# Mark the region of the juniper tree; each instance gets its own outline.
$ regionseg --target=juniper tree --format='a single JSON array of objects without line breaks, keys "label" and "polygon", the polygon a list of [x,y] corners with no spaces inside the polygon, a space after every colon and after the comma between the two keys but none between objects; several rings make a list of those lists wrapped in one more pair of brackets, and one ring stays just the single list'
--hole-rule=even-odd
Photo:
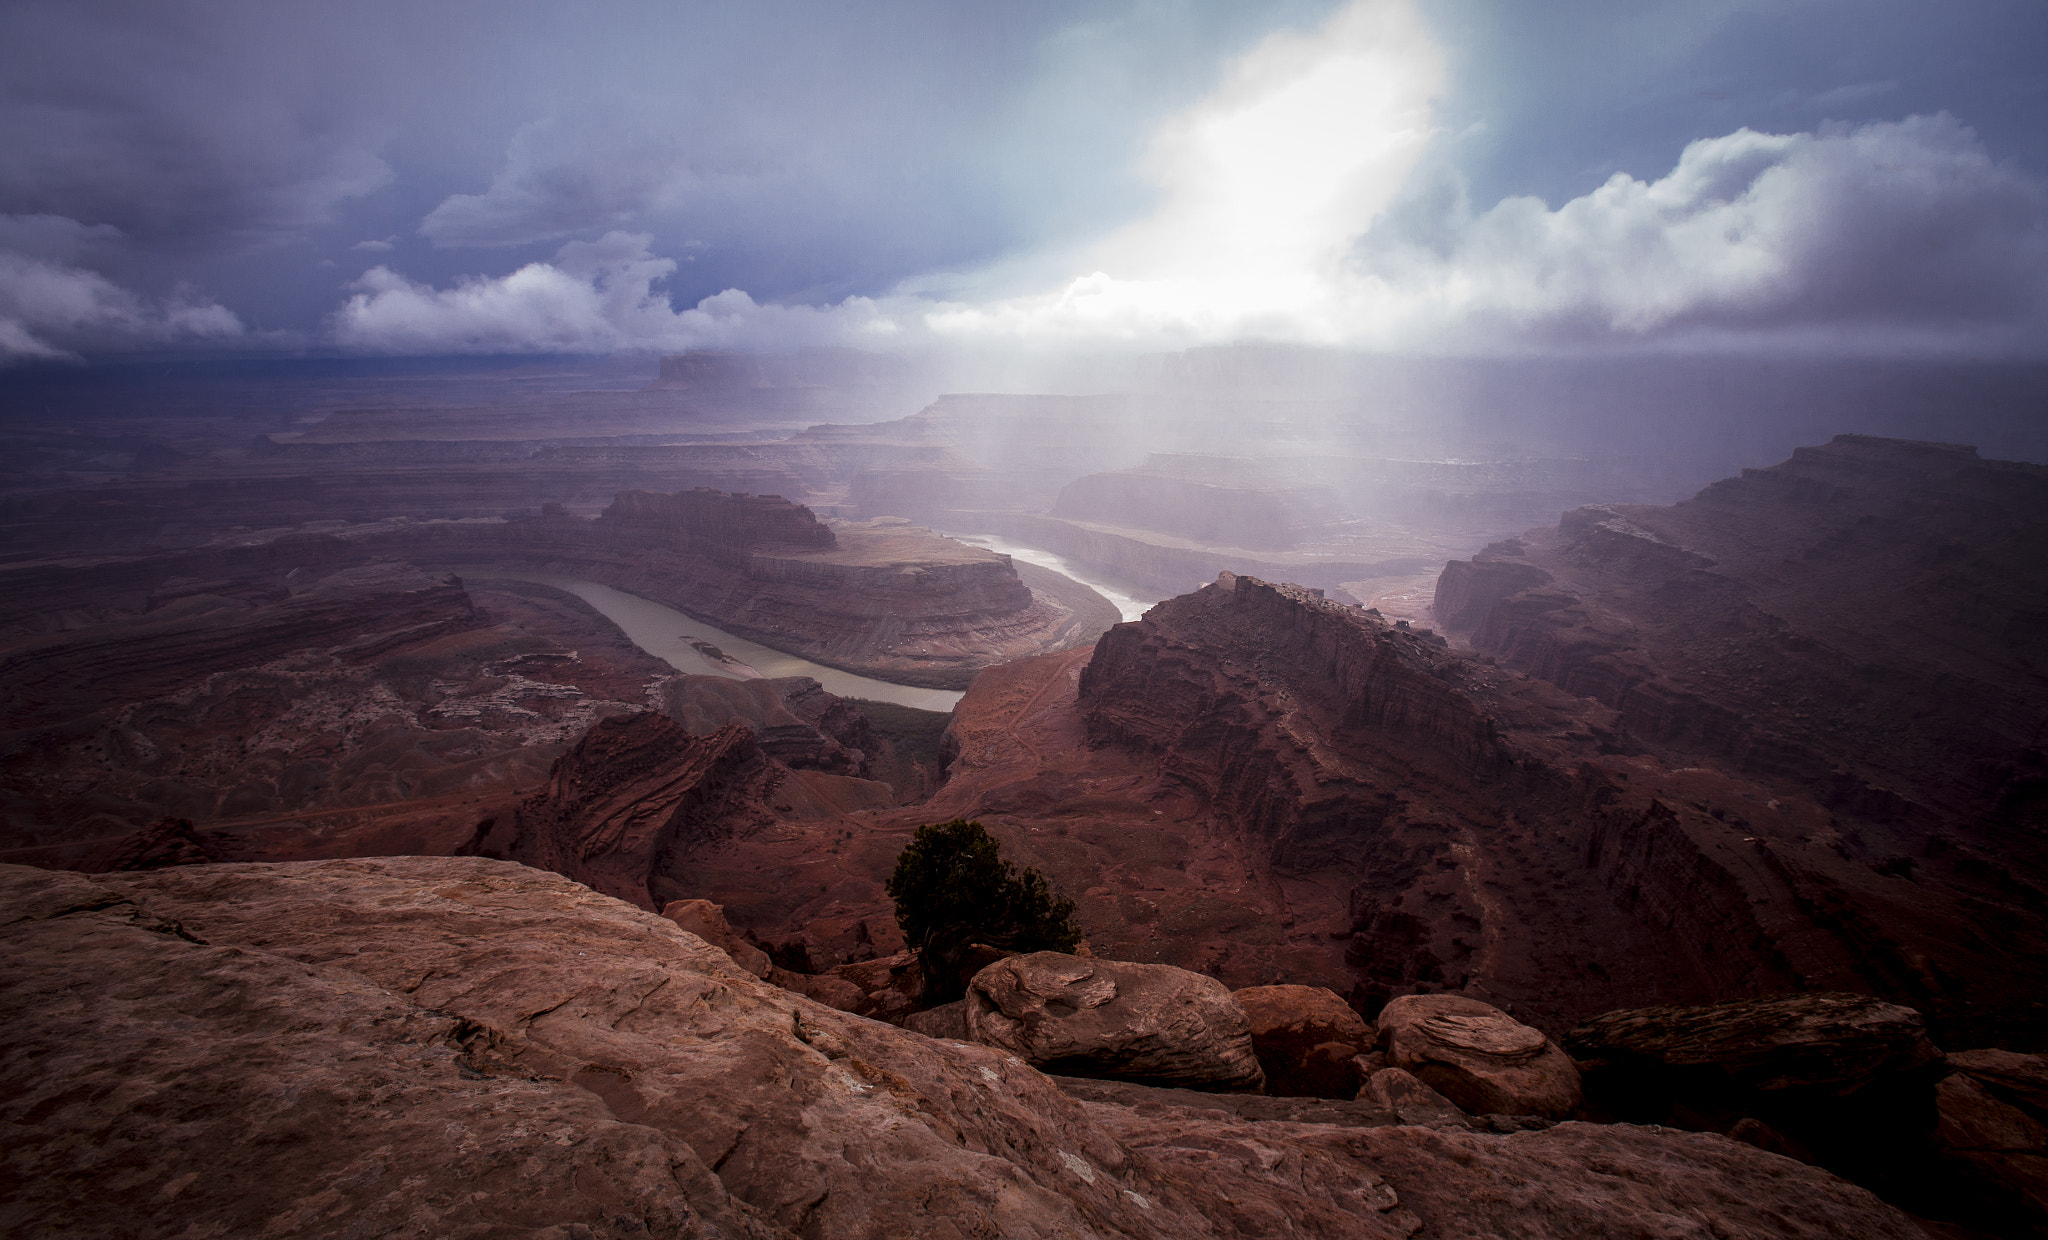
[{"label": "juniper tree", "polygon": [[958,820],[920,827],[910,845],[900,855],[885,888],[896,904],[896,919],[908,945],[919,951],[927,1004],[943,1003],[963,996],[967,979],[959,975],[968,950],[976,942],[1014,951],[1073,951],[1081,937],[1072,921],[1073,901],[1057,897],[1043,876],[1033,869],[1021,871],[1000,856],[1000,846],[978,822]]}]

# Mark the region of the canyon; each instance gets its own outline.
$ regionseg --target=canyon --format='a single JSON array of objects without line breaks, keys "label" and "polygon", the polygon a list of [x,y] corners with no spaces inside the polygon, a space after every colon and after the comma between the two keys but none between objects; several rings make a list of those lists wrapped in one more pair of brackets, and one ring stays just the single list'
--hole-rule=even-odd
[{"label": "canyon", "polygon": [[[1571,455],[1563,444],[1460,456],[1476,442],[1362,425],[1314,390],[1254,402],[1181,373],[1123,394],[940,394],[911,416],[882,419],[917,383],[892,372],[818,357],[801,365],[693,354],[643,389],[605,394],[569,436],[548,398],[484,409],[431,398],[221,416],[136,445],[106,476],[13,476],[0,505],[0,877],[21,909],[24,1038],[62,1040],[85,1018],[52,999],[81,968],[255,989],[332,1015],[353,1067],[319,1079],[342,1100],[356,1070],[491,1138],[462,1173],[492,1185],[546,1133],[622,1176],[549,1180],[522,1228],[607,1210],[707,1234],[883,1235],[891,1218],[1018,1234],[1219,1235],[1511,1232],[1543,1209],[1566,1212],[1554,1235],[1600,1234],[1676,1206],[1647,1181],[1538,1202],[1528,1185],[1654,1163],[1739,1235],[1911,1235],[1916,1224],[1712,1108],[1560,1113],[1523,1132],[1397,1123],[1436,1104],[1394,1086],[1314,1113],[1032,1074],[921,1006],[884,882],[919,825],[970,818],[1069,898],[1093,959],[1204,974],[1212,987],[1326,991],[1368,1029],[1425,999],[1478,1003],[1564,1047],[1615,1014],[1844,993],[1912,1012],[1954,1081],[1942,1098],[2004,1088],[1992,1059],[2048,1047],[2048,855],[2044,855],[2048,469],[1937,442],[1845,434],[1713,483],[1697,457]],[[613,586],[772,649],[893,683],[965,690],[949,715],[854,699],[802,677],[765,676],[703,641],[689,669],[655,658],[556,580]],[[162,1057],[162,1011],[140,1009],[83,1073],[202,1083],[218,1062]],[[372,1151],[336,1138],[322,1165],[378,1189],[248,1210],[396,1211],[423,1191],[384,1183]],[[1136,621],[1072,578],[946,535],[987,536],[1059,555],[1152,606]],[[30,1122],[49,1158],[79,1162],[104,1116],[49,1100]],[[730,959],[654,916],[679,902],[715,911]],[[177,1192],[122,1208],[238,1228]],[[1943,1236],[2007,1234],[1942,1211],[1940,1197],[1909,1202]],[[742,1095],[768,1078],[791,1081],[808,1120]],[[2032,1148],[1986,1145],[2005,1186],[2033,1173]],[[334,1052],[315,1039],[277,1051],[279,1080]],[[49,1187],[31,1208],[84,1219],[97,1207]],[[234,1046],[279,1035],[256,1016],[222,1027]],[[401,1148],[419,1133],[333,1103]],[[138,1162],[126,1194],[188,1173]],[[1885,1176],[1822,1160],[1886,1197]]]}]

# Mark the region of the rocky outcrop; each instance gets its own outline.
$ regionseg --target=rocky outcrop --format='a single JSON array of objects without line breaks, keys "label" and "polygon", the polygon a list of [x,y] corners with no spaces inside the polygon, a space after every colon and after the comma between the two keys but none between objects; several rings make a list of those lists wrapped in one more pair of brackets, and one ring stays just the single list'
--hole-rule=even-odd
[{"label": "rocky outcrop", "polygon": [[[1231,695],[1218,681],[1271,675],[1270,690],[1315,695],[1337,729],[1399,732],[1447,759],[1466,776],[1487,778],[1508,764],[1496,721],[1455,685],[1462,663],[1423,634],[1395,629],[1356,609],[1325,601],[1317,592],[1222,573],[1214,584],[1163,604],[1143,621],[1119,626],[1104,635],[1082,679],[1081,692],[1092,738],[1162,750],[1183,740],[1192,722],[1213,730]],[[1236,662],[1262,645],[1255,663]],[[1221,771],[1223,780],[1237,782],[1236,772]]]},{"label": "rocky outcrop", "polygon": [[757,946],[747,941],[731,928],[721,907],[707,899],[670,901],[661,911],[661,916],[727,954],[737,966],[757,978],[768,978],[772,967],[769,956]]},{"label": "rocky outcrop", "polygon": [[[1479,653],[1613,709],[1613,747],[1682,768],[1714,767],[1769,783],[1775,791],[1754,807],[1691,799],[1747,824],[1754,839],[1794,789],[1821,809],[1799,833],[1868,873],[1901,880],[1888,886],[1775,850],[1773,861],[1803,901],[1833,921],[1870,989],[1911,1003],[1965,1040],[2038,1042],[2044,1016],[2010,1001],[2015,992],[2041,993],[2048,978],[2001,979],[1981,962],[1959,962],[1951,926],[1997,917],[2014,961],[2038,960],[2048,945],[2048,859],[2036,837],[2048,774],[2039,739],[2048,713],[2048,673],[2039,657],[2048,636],[2048,574],[2034,533],[2048,524],[2048,466],[1980,459],[1968,446],[1843,435],[1767,469],[1749,469],[1673,506],[1589,506],[1446,568],[1436,591],[1440,620]],[[1913,957],[1946,958],[1947,982],[1920,976]]]},{"label": "rocky outcrop", "polygon": [[1357,1096],[1359,1100],[1370,1101],[1399,1115],[1402,1122],[1428,1127],[1466,1128],[1464,1113],[1442,1094],[1402,1068],[1390,1067],[1373,1072],[1362,1086]]},{"label": "rocky outcrop", "polygon": [[1407,995],[1391,1001],[1378,1017],[1379,1036],[1391,1066],[1407,1071],[1467,1112],[1478,1114],[1536,1115],[1556,1119],[1572,1117],[1583,1100],[1580,1075],[1569,1057],[1538,1030],[1520,1023],[1491,1005],[1458,995]]},{"label": "rocky outcrop", "polygon": [[868,754],[881,746],[862,713],[808,677],[736,680],[725,676],[687,675],[667,679],[659,688],[661,710],[693,735],[706,735],[734,721],[748,727],[764,754],[794,769],[812,769],[860,777],[869,775]]},{"label": "rocky outcrop", "polygon": [[665,715],[647,712],[600,721],[568,752],[556,761],[545,786],[521,803],[508,831],[489,832],[472,847],[476,855],[500,855],[580,881],[599,891],[651,911],[682,894],[665,881],[670,853],[693,843],[728,835],[764,818],[764,802],[787,772],[764,757],[747,727],[731,723],[705,736],[693,737]]},{"label": "rocky outcrop", "polygon": [[1888,1077],[1919,1072],[1941,1059],[1916,1011],[1861,995],[1812,994],[1733,1002],[1696,1008],[1662,1007],[1610,1012],[1574,1029],[1565,1041],[1569,1052],[1601,1090],[1644,1100],[1679,1093],[1769,1094],[1805,1091],[1844,1098]]},{"label": "rocky outcrop", "polygon": [[1352,1061],[1374,1044],[1375,1033],[1338,994],[1325,988],[1296,985],[1277,985],[1239,989],[1232,994],[1245,1014],[1256,1055],[1265,1074],[1267,1092],[1274,1095],[1355,1098],[1362,1082]]},{"label": "rocky outcrop", "polygon": [[664,494],[644,491],[621,491],[598,519],[599,537],[624,547],[638,549],[653,546],[693,552],[732,568],[744,568],[752,554],[780,548],[799,550],[830,550],[838,545],[830,528],[818,521],[809,509],[778,496],[723,492],[712,488]]},{"label": "rocky outcrop", "polygon": [[1979,1050],[1948,1055],[1948,1065],[1955,1070],[1936,1085],[1935,1141],[1941,1163],[1955,1179],[1958,1198],[1979,1203],[1981,1223],[2015,1234],[2048,1226],[2048,1057],[1997,1050]]},{"label": "rocky outcrop", "polygon": [[1079,958],[1049,951],[1002,959],[977,973],[967,987],[966,1026],[971,1039],[1015,1053],[1042,1070],[1063,1075],[1100,1076],[1221,1091],[1258,1089],[1264,1082],[1243,1012],[1216,980],[1173,967]]},{"label": "rocky outcrop", "polygon": [[593,1228],[661,1235],[868,1240],[907,1235],[1097,1236],[1155,1240],[1297,1235],[1310,1240],[1440,1234],[1611,1235],[1654,1225],[1733,1234],[1903,1240],[1918,1233],[1898,1211],[1822,1172],[1712,1136],[1576,1124],[1511,1136],[1238,1119],[1222,1111],[1079,1101],[1007,1053],[854,1019],[757,981],[675,925],[552,875],[481,859],[393,858],[275,865],[195,866],[97,878],[0,866],[0,1160],[15,1170],[0,1216],[10,1234],[323,1236],[415,1230],[434,1235],[556,1236]]},{"label": "rocky outcrop", "polygon": [[1610,1012],[1571,1031],[1565,1045],[1583,1071],[1589,1107],[1634,1122],[1670,1123],[1736,1135],[1758,1132],[1763,1143],[1880,1188],[1926,1212],[1947,1214],[1964,1204],[1929,1173],[1929,1141],[1936,1117],[1934,1083],[1948,1068],[1928,1038],[1919,1012],[1860,994],[1808,994],[1694,1007],[1664,1007]]},{"label": "rocky outcrop", "polygon": [[90,872],[115,872],[152,869],[176,865],[204,864],[221,859],[219,846],[201,835],[189,820],[168,817],[111,845],[101,855],[82,868]]}]

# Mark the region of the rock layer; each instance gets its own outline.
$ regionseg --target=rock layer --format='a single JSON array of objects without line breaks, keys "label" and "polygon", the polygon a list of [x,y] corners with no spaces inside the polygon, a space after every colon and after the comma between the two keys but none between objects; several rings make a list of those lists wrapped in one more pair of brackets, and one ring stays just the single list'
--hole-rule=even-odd
[{"label": "rock layer", "polygon": [[[1980,1014],[1955,1030],[1962,1040],[2039,1042],[2048,1011],[2016,996],[2048,994],[2048,977],[2035,968],[2048,943],[2048,849],[2041,844],[2048,771],[2040,742],[2048,717],[2048,563],[2039,552],[2048,524],[2048,466],[1981,459],[1971,447],[1843,435],[1770,468],[1746,470],[1672,506],[1598,504],[1446,567],[1437,591],[1437,615],[1477,652],[1613,709],[1612,747],[1681,768],[1713,766],[1755,780],[1768,794],[1747,806],[1697,792],[1683,798],[1745,828],[1804,905],[1821,913],[1855,961],[1864,988],[1911,1004],[1946,1029],[1964,1008]],[[1796,797],[1818,808],[1795,834],[1823,846],[1850,867],[1784,850],[1777,826]],[[1964,960],[1969,924],[1995,919],[2013,974]],[[1913,960],[1942,959],[1937,978]]]},{"label": "rock layer", "polygon": [[511,859],[561,874],[650,911],[657,907],[653,887],[672,849],[735,830],[735,822],[763,818],[763,804],[787,773],[764,757],[747,727],[731,723],[706,736],[692,737],[666,716],[648,712],[601,721],[555,764],[544,787],[521,803],[505,844],[486,837],[475,846],[482,854],[499,847]]}]

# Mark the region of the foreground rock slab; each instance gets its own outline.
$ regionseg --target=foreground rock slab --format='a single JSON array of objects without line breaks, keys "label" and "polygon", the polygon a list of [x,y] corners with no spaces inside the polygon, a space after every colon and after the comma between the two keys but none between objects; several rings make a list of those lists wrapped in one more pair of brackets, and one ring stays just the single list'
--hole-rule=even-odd
[{"label": "foreground rock slab", "polygon": [[205,865],[99,877],[0,866],[0,1234],[76,1238],[153,1236],[658,1237],[1298,1237],[1703,1235],[1901,1239],[1919,1235],[1904,1216],[1828,1174],[1710,1135],[1577,1125],[1507,1136],[1244,1119],[1223,1111],[1083,1101],[998,1049],[934,1040],[825,1008],[756,980],[677,925],[553,875],[482,858],[387,858],[260,865]]},{"label": "foreground rock slab", "polygon": [[1104,1076],[1159,1084],[1225,1091],[1258,1089],[1264,1081],[1243,1010],[1216,979],[1170,966],[1089,959],[1049,951],[1000,960],[977,973],[967,988],[966,1024],[971,1040],[1009,1050],[1044,1070],[1079,1076]]}]

